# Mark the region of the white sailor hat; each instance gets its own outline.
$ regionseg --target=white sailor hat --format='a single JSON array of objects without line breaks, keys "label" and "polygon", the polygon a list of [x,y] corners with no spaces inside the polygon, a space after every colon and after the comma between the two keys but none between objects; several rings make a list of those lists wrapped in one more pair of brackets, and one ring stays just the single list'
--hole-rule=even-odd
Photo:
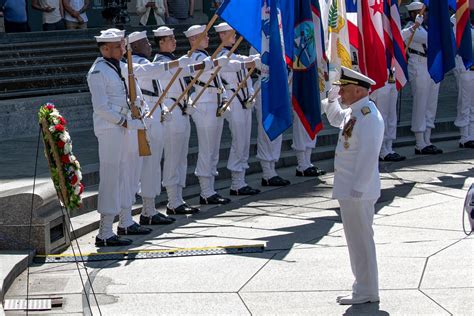
[{"label": "white sailor hat", "polygon": [[96,40],[98,43],[103,42],[118,42],[122,40],[123,38],[123,36],[119,33],[118,33],[111,31],[106,30],[106,31],[101,32],[101,35],[99,36],[94,36]]},{"label": "white sailor hat", "polygon": [[410,11],[421,10],[423,8],[424,4],[422,2],[418,1],[414,1],[407,5],[406,6],[407,10]]},{"label": "white sailor hat", "polygon": [[368,89],[377,82],[368,77],[358,72],[348,68],[341,66],[341,74],[340,79],[334,82],[333,84],[336,85],[345,85],[352,84],[356,85],[361,86]]},{"label": "white sailor hat", "polygon": [[188,38],[192,36],[200,34],[204,32],[206,28],[206,26],[202,25],[194,25],[190,27],[189,26],[188,30],[183,32],[186,37]]},{"label": "white sailor hat", "polygon": [[147,34],[146,30],[144,31],[139,32],[137,31],[132,33],[128,35],[128,40],[130,44],[134,42],[139,41],[139,40],[147,38]]},{"label": "white sailor hat", "polygon": [[217,32],[221,32],[226,31],[233,30],[232,27],[225,22],[223,22],[215,26],[214,27],[215,31]]},{"label": "white sailor hat", "polygon": [[153,33],[155,37],[170,36],[174,34],[174,28],[170,28],[165,26],[161,26],[155,30],[153,30]]},{"label": "white sailor hat", "polygon": [[116,28],[111,28],[109,29],[100,31],[101,33],[102,34],[106,32],[113,32],[118,34],[122,36],[123,38],[125,35],[125,30],[121,30]]}]

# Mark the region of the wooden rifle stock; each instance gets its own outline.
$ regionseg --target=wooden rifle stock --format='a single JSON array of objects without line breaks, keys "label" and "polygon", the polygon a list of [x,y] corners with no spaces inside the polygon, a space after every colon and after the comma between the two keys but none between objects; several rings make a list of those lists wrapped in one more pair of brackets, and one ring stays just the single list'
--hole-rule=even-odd
[{"label": "wooden rifle stock", "polygon": [[133,65],[132,54],[131,50],[130,43],[127,43],[127,59],[128,73],[129,101],[131,113],[133,119],[140,119],[144,125],[145,129],[141,129],[137,130],[138,144],[139,156],[151,156],[151,150],[148,139],[146,133],[146,126],[144,121],[141,115],[140,110],[135,104],[137,97],[137,91],[135,77],[133,71]]}]

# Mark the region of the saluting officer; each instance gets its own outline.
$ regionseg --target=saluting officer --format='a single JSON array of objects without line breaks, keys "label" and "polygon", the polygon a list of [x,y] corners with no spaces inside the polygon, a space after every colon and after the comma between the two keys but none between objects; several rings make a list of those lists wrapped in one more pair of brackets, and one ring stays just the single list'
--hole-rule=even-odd
[{"label": "saluting officer", "polygon": [[[330,124],[341,129],[336,149],[334,165],[334,181],[333,198],[338,199],[349,253],[352,271],[355,277],[355,281],[352,288],[352,295],[338,297],[337,302],[342,305],[358,304],[379,301],[377,261],[372,229],[375,202],[379,198],[381,186],[378,165],[378,157],[383,140],[384,124],[382,117],[374,103],[369,100],[369,89],[375,82],[371,79],[351,69],[342,67],[341,78],[333,83],[340,86],[340,90],[336,88],[331,89],[328,95],[328,99],[323,101],[322,104]],[[348,109],[342,109],[340,104],[345,105]]]},{"label": "saluting officer", "polygon": [[[195,174],[199,179],[200,186],[201,190],[200,195],[200,204],[226,204],[230,202],[230,199],[222,197],[216,192],[214,187],[215,177],[218,175],[217,166],[219,159],[219,154],[220,144],[223,126],[223,116],[217,116],[218,109],[224,104],[227,97],[220,75],[218,74],[194,106],[197,110],[191,115],[196,126],[199,148],[197,165],[195,170]],[[191,57],[194,62],[211,61],[208,52],[204,49],[208,48],[209,38],[206,33],[204,37],[198,44],[198,39],[207,27],[200,25],[193,25],[184,32],[192,48],[197,44],[197,48],[193,53]],[[190,96],[190,102],[199,93],[212,74],[212,70],[206,70],[199,78],[194,86],[194,91]],[[228,63],[228,59],[224,56],[215,59],[219,66],[224,66]]]},{"label": "saluting officer", "polygon": [[396,162],[405,160],[407,158],[397,153],[393,150],[393,142],[396,138],[397,120],[397,114],[396,109],[398,97],[398,92],[396,88],[396,83],[394,77],[394,69],[390,69],[388,72],[388,79],[384,86],[370,93],[370,99],[375,103],[383,118],[385,126],[384,138],[379,157],[379,161],[387,161]]},{"label": "saluting officer", "polygon": [[189,147],[190,131],[191,129],[189,117],[194,112],[195,108],[188,104],[188,100],[187,96],[180,101],[174,109],[170,109],[185,89],[187,85],[187,78],[192,73],[200,69],[210,69],[214,66],[210,62],[204,63],[191,64],[191,59],[185,55],[179,58],[173,53],[176,49],[176,41],[173,30],[166,26],[162,26],[153,31],[154,35],[154,39],[159,51],[155,56],[153,62],[168,65],[166,71],[156,80],[155,84],[157,95],[161,95],[178,69],[172,66],[177,64],[182,70],[176,79],[171,85],[163,103],[167,106],[173,119],[163,121],[164,133],[164,153],[163,176],[162,184],[166,189],[168,197],[167,214],[193,214],[199,212],[199,209],[191,206],[186,203],[183,198],[183,190],[186,185],[187,167],[187,158]]},{"label": "saluting officer", "polygon": [[[443,151],[431,143],[431,131],[435,127],[434,123],[436,114],[439,90],[439,85],[434,82],[430,76],[427,65],[427,44],[428,34],[426,29],[423,25],[424,17],[419,14],[424,5],[422,2],[415,1],[406,6],[413,21],[408,22],[406,26],[402,31],[402,36],[407,46],[410,36],[414,33],[413,40],[408,48],[408,73],[412,91],[413,100],[411,130],[414,132],[416,141],[415,154],[441,154]],[[415,23],[419,24],[419,28],[415,29]]]},{"label": "saluting officer", "polygon": [[[251,78],[248,78],[243,88],[237,94],[230,104],[231,110],[226,116],[232,136],[232,140],[227,167],[231,172],[231,180],[230,195],[254,195],[260,193],[260,190],[250,187],[245,181],[245,172],[249,167],[248,162],[249,156],[252,121],[252,114],[251,110],[254,102],[248,102],[254,93]],[[244,79],[248,72],[248,68],[255,66],[261,60],[256,56],[245,56],[233,53],[229,58],[229,63],[220,70],[221,78],[229,97],[237,91],[239,85]],[[225,21],[214,27],[224,47],[217,56],[227,56],[236,40],[235,32]]]},{"label": "saluting officer", "polygon": [[150,233],[149,229],[145,229],[134,223],[127,227],[123,226],[132,215],[123,210],[124,201],[130,198],[128,190],[129,183],[127,177],[129,165],[127,158],[130,144],[128,142],[131,130],[145,129],[141,120],[131,118],[130,106],[127,99],[127,88],[124,76],[125,64],[121,60],[125,52],[124,32],[116,32],[112,30],[102,32],[101,36],[95,36],[102,56],[96,59],[88,73],[87,80],[92,99],[93,111],[94,131],[98,140],[100,168],[100,176],[97,211],[101,214],[99,231],[95,242],[97,246],[120,246],[132,244],[132,240],[119,237],[113,233],[112,227],[115,215],[119,215],[120,221],[118,232],[120,236],[123,231],[128,229],[138,234]]}]

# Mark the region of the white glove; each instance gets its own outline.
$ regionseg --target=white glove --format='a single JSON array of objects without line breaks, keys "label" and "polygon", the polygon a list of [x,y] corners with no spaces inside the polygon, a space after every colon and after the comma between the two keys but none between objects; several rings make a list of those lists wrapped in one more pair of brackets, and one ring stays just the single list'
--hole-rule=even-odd
[{"label": "white glove", "polygon": [[166,110],[164,110],[161,115],[162,121],[167,122],[171,121],[172,119],[172,113]]},{"label": "white glove", "polygon": [[191,115],[195,113],[196,109],[197,108],[193,106],[188,104],[188,105],[185,110],[186,114]]},{"label": "white glove", "polygon": [[260,58],[261,57],[260,54],[253,54],[255,55],[250,55],[248,56],[250,61],[251,60],[252,60],[256,58]]},{"label": "white glove", "polygon": [[333,102],[339,98],[339,96],[340,86],[333,86],[328,92],[328,100],[329,102]]},{"label": "white glove", "polygon": [[131,130],[136,130],[145,129],[144,125],[142,121],[138,119],[133,119],[131,120],[127,120],[127,128]]},{"label": "white glove", "polygon": [[215,59],[215,62],[216,60],[218,66],[223,67],[225,67],[229,62],[229,60],[227,56],[222,56]]},{"label": "white glove", "polygon": [[[255,98],[250,97],[248,101],[245,104],[246,109],[252,109],[252,108],[255,104]],[[251,100],[253,101],[250,101]]]},{"label": "white glove", "polygon": [[190,58],[186,55],[183,56],[178,59],[178,62],[179,68],[183,68],[187,66],[191,63],[192,59]]},{"label": "white glove", "polygon": [[261,70],[261,64],[262,66],[261,59],[260,57],[257,57],[253,59],[253,61],[255,64],[255,68],[259,70]]},{"label": "white glove", "polygon": [[353,188],[350,193],[350,195],[352,198],[359,199],[361,198],[363,193],[355,190]]},{"label": "white glove", "polygon": [[415,19],[415,23],[419,24],[420,25],[423,23],[424,19],[423,15],[417,14],[416,18]]}]

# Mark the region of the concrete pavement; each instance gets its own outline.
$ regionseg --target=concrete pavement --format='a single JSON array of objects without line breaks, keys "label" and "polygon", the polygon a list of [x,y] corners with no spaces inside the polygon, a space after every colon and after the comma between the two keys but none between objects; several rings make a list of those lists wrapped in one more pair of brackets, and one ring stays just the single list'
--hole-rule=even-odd
[{"label": "concrete pavement", "polygon": [[[90,262],[86,263],[102,315],[158,315],[162,314],[213,315],[233,314],[274,315],[302,314],[309,315],[418,315],[474,315],[474,238],[465,236],[462,230],[461,215],[465,194],[474,177],[474,156],[472,150],[459,150],[456,140],[437,144],[447,152],[437,156],[414,156],[412,147],[400,148],[400,152],[410,156],[404,163],[381,163],[382,195],[376,206],[374,226],[379,268],[381,303],[350,306],[337,306],[336,296],[350,293],[352,280],[346,244],[337,202],[331,199],[333,174],[329,173],[319,180],[294,178],[294,168],[280,170],[281,175],[291,178],[292,186],[276,189],[264,189],[262,195],[246,198],[233,198],[233,203],[225,207],[203,207],[201,214],[190,217],[179,217],[174,225],[156,228],[152,235],[135,238],[130,249],[163,249],[167,248],[267,244],[264,253],[232,255],[216,255],[121,261]],[[30,295],[34,297],[63,296],[63,307],[37,314],[90,314],[75,263],[35,264],[30,268]],[[4,298],[24,298],[26,291],[26,273],[22,273],[14,282]],[[82,253],[95,252],[94,232],[79,238]],[[326,160],[317,165],[331,171],[333,160]],[[259,175],[251,175],[249,184],[258,186]],[[100,315],[94,303],[91,312]],[[105,247],[98,251],[111,251]],[[91,294],[88,284],[85,291]]]}]

